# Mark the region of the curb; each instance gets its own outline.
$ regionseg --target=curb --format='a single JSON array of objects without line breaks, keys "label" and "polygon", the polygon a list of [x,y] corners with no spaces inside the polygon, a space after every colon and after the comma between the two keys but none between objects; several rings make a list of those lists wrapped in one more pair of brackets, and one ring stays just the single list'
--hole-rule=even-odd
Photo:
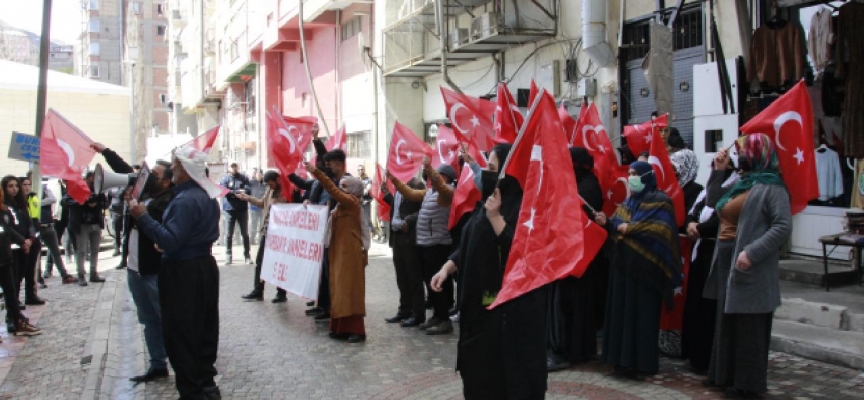
[{"label": "curb", "polygon": [[772,331],[771,350],[783,352],[815,360],[860,370],[864,370],[864,334],[855,332],[832,330],[795,322],[775,319]]}]

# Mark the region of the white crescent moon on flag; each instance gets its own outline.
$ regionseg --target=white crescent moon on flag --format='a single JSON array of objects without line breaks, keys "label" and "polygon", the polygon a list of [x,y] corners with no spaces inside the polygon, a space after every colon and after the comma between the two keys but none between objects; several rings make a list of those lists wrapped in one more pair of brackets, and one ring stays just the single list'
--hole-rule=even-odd
[{"label": "white crescent moon on flag", "polygon": [[438,150],[439,158],[442,164],[446,164],[450,162],[443,157],[441,150],[441,145],[442,143],[446,144],[448,142],[445,140],[438,140]]},{"label": "white crescent moon on flag", "polygon": [[[615,180],[615,183],[621,182],[623,185],[625,189],[626,193],[625,199],[630,197],[631,194],[630,191],[629,185],[627,179],[623,178],[624,177],[620,177]],[[611,188],[607,196],[609,200],[612,200],[612,193]],[[617,205],[623,204],[621,203],[614,203]]]},{"label": "white crescent moon on flag", "polygon": [[594,126],[590,125],[584,125],[582,131],[583,142],[586,149],[590,152],[592,152],[596,150],[592,148],[591,149],[589,138],[588,140],[587,132],[590,131],[594,132],[594,135],[596,135],[596,129]]},{"label": "white crescent moon on flag", "polygon": [[75,154],[73,149],[67,142],[62,140],[63,139],[56,138],[57,143],[60,148],[66,153],[68,160],[68,166],[72,168],[75,161]]},{"label": "white crescent moon on flag", "polygon": [[458,110],[461,109],[468,109],[463,103],[459,102],[451,107],[449,115],[449,118],[453,126],[462,133],[469,131],[460,126],[455,118]]},{"label": "white crescent moon on flag", "polygon": [[649,164],[657,166],[660,171],[661,172],[663,181],[665,182],[665,172],[663,167],[659,160],[656,156],[651,155],[648,160]]},{"label": "white crescent moon on flag", "polygon": [[397,160],[396,160],[398,165],[403,165],[403,163],[400,156],[400,146],[405,145],[408,143],[403,139],[401,139],[397,142],[396,149],[396,154]]},{"label": "white crescent moon on flag", "polygon": [[785,151],[787,150],[782,144],[780,140],[780,132],[783,126],[786,122],[793,121],[797,121],[803,128],[803,121],[802,116],[797,112],[793,111],[789,111],[780,115],[774,122],[775,136],[775,140],[777,147]]},{"label": "white crescent moon on flag", "polygon": [[287,129],[289,130],[282,129],[278,129],[278,133],[289,141],[291,148],[290,153],[294,153],[296,150],[296,145],[294,139],[291,135],[290,133],[292,129],[297,130],[296,126],[292,126]]}]

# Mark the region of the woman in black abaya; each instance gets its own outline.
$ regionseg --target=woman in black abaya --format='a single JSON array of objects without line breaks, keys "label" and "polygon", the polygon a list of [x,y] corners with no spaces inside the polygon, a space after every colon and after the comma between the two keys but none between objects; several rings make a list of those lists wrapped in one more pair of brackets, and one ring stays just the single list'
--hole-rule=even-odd
[{"label": "woman in black abaya", "polygon": [[493,303],[501,287],[522,200],[522,191],[515,179],[507,176],[497,183],[499,162],[503,163],[510,149],[510,145],[499,144],[494,147],[487,168],[482,174],[481,185],[482,200],[464,227],[460,247],[432,280],[432,290],[440,290],[440,285],[458,268],[462,288],[460,306],[460,331],[456,367],[463,381],[463,393],[466,399],[541,399],[545,396],[547,375],[545,366],[546,332],[546,288],[540,288],[498,306],[492,310],[485,308]]},{"label": "woman in black abaya", "polygon": [[[597,255],[581,278],[567,277],[552,283],[548,290],[547,323],[547,371],[566,369],[571,365],[591,359],[597,355],[597,332],[600,326],[603,309],[596,306],[605,302],[605,286],[608,280],[608,266],[601,252]],[[594,210],[601,210],[603,205],[603,196],[599,181],[593,172],[594,163],[593,158],[585,148],[571,148],[570,153],[577,182],[578,193],[588,205],[583,207],[587,216],[593,219]]]}]

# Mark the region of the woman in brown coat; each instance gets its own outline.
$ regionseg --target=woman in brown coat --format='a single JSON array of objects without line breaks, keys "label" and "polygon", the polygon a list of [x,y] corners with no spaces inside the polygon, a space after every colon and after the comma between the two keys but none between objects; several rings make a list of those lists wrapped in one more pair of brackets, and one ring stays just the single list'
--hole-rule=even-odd
[{"label": "woman in brown coat", "polygon": [[308,162],[306,168],[320,182],[323,187],[338,204],[331,214],[329,231],[330,291],[331,303],[330,337],[336,339],[346,339],[351,343],[356,343],[366,339],[364,322],[365,312],[365,266],[367,265],[369,241],[368,236],[364,236],[362,227],[366,226],[362,220],[362,199],[364,184],[360,179],[348,176],[341,178],[338,187],[321,171]]}]

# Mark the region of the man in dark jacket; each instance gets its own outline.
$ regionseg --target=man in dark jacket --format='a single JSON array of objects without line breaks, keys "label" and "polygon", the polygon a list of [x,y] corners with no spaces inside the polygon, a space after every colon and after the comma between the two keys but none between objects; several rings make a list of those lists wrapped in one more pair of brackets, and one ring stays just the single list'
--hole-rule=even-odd
[{"label": "man in dark jacket", "polygon": [[[399,300],[399,306],[396,316],[384,319],[388,323],[400,323],[402,327],[414,327],[426,322],[423,274],[416,253],[416,231],[417,217],[421,207],[421,202],[410,201],[398,192],[394,195],[389,192],[385,183],[381,189],[385,195],[384,200],[391,206],[391,225],[390,246],[393,250],[393,260],[397,286],[400,293]],[[422,190],[424,186],[422,181],[415,177],[407,184],[413,189]]]},{"label": "man in dark jacket", "polygon": [[[144,324],[144,337],[150,359],[148,371],[143,375],[132,377],[131,381],[140,383],[168,377],[167,358],[162,333],[162,321],[158,287],[159,271],[161,264],[161,253],[157,251],[152,240],[148,237],[139,233],[136,221],[129,216],[121,223],[122,231],[115,231],[116,236],[124,236],[126,244],[123,249],[123,264],[127,266],[127,281],[132,298],[136,305],[139,323]],[[168,162],[161,160],[152,168],[150,178],[145,186],[142,201],[146,206],[148,215],[159,223],[171,200],[172,173]],[[113,172],[126,174],[134,173],[133,167],[128,165],[120,156],[100,143],[95,143],[90,146],[102,155]],[[129,191],[119,188],[121,193]]]},{"label": "man in dark jacket", "polygon": [[100,193],[95,193],[93,188],[94,178],[93,172],[88,172],[85,178],[88,185],[93,194],[84,204],[80,204],[67,193],[62,200],[69,210],[69,230],[75,239],[75,252],[78,277],[78,285],[87,287],[87,280],[85,276],[85,263],[89,254],[90,272],[89,281],[95,283],[105,282],[105,279],[100,277],[97,272],[99,247],[104,226],[104,218],[103,213],[108,205],[106,197]]},{"label": "man in dark jacket", "polygon": [[249,179],[243,174],[239,172],[237,163],[230,163],[229,174],[221,178],[220,185],[230,190],[223,200],[222,206],[227,224],[227,231],[225,234],[227,264],[232,264],[232,245],[235,225],[239,223],[244,249],[244,261],[248,264],[252,264],[250,253],[250,244],[248,230],[249,215],[248,204],[237,197],[236,194],[251,194]]}]

